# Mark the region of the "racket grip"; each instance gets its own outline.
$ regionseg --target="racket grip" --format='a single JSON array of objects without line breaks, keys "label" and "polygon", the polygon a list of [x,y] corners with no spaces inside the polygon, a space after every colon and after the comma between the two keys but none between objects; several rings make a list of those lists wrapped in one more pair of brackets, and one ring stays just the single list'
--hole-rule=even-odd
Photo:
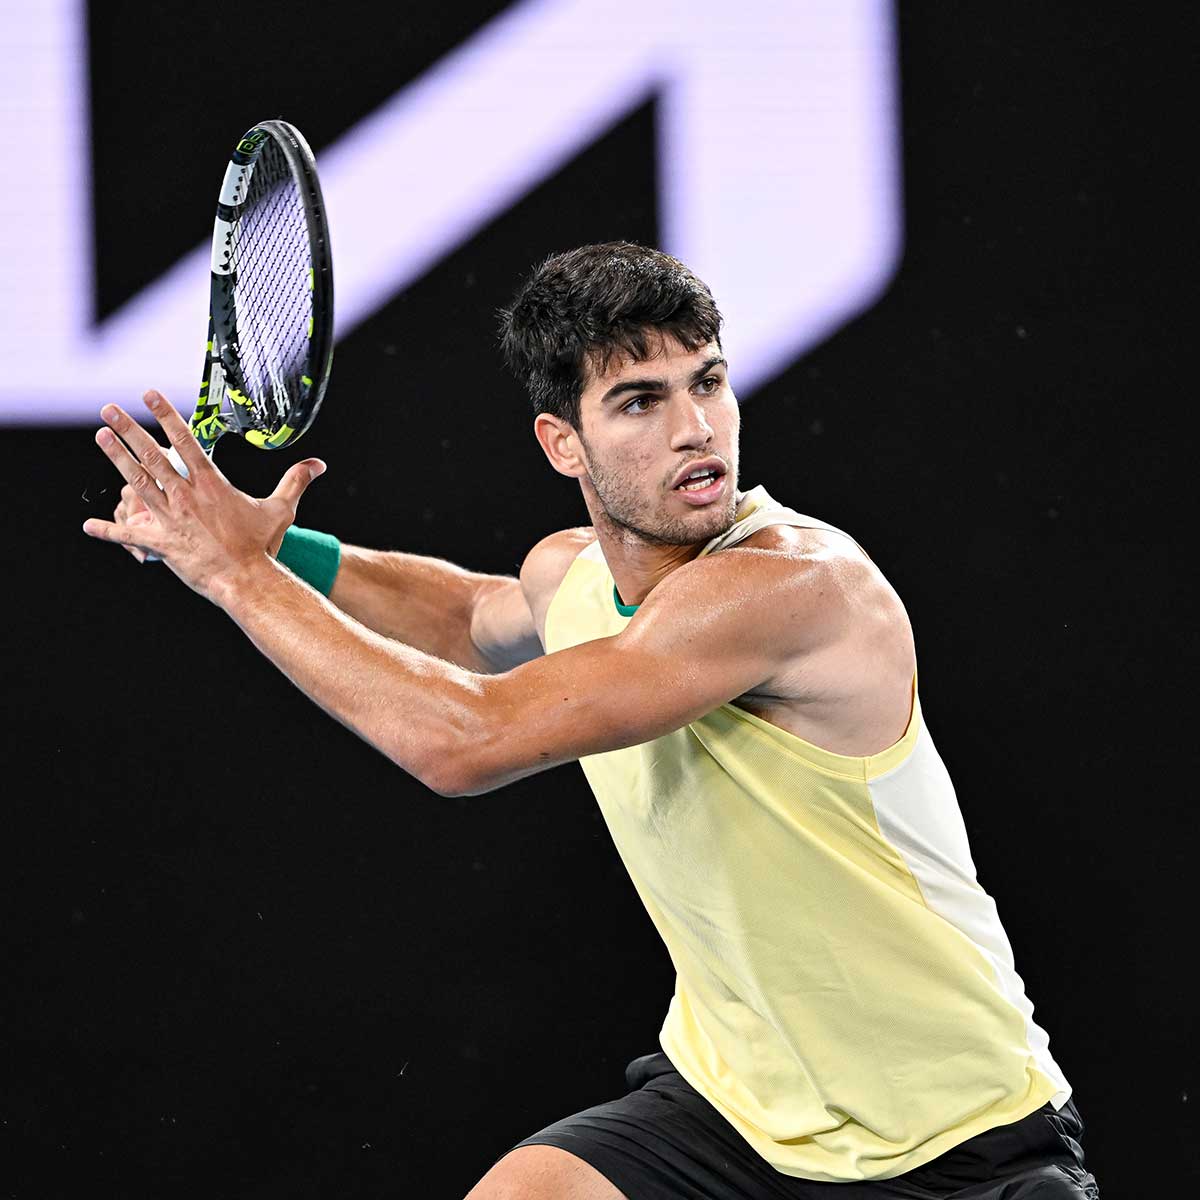
[{"label": "racket grip", "polygon": [[[168,451],[167,458],[178,474],[185,478],[189,478],[189,471],[177,449],[172,445]],[[151,552],[147,552],[144,563],[161,561],[160,557]]]}]

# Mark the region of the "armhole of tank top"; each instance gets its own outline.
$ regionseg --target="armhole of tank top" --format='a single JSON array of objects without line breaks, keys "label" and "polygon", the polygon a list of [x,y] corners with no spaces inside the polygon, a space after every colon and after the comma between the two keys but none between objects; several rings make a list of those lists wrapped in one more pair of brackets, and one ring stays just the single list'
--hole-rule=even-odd
[{"label": "armhole of tank top", "polygon": [[563,596],[568,582],[573,574],[579,570],[584,560],[584,556],[598,543],[594,541],[582,548],[572,560],[553,594],[547,607],[542,632],[542,642],[545,653],[552,653],[548,643],[552,617],[555,607]]}]

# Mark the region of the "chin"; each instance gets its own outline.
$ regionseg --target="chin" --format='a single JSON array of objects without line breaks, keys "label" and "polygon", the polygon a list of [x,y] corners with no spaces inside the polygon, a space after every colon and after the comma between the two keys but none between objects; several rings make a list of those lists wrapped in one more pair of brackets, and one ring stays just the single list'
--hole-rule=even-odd
[{"label": "chin", "polygon": [[697,524],[706,531],[705,540],[710,540],[728,531],[734,523],[736,515],[736,504],[721,505],[720,510],[707,511],[703,513],[703,520]]},{"label": "chin", "polygon": [[727,502],[699,508],[691,512],[680,514],[663,514],[658,528],[650,535],[656,540],[675,545],[689,545],[707,542],[727,532],[734,522],[736,515],[736,498]]}]

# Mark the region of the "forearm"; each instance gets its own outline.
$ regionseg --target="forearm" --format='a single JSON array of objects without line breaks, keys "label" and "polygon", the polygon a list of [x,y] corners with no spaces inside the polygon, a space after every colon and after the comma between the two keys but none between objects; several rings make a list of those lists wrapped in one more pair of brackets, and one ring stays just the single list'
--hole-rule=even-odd
[{"label": "forearm", "polygon": [[482,679],[471,671],[366,628],[265,556],[213,597],[246,634],[254,645],[315,703],[435,791],[457,757],[469,749],[479,721]]},{"label": "forearm", "polygon": [[473,671],[486,673],[494,669],[475,644],[471,634],[473,614],[482,595],[507,583],[503,578],[474,573],[440,559],[399,552],[387,552],[342,545],[340,566],[329,597],[335,605],[367,628]]}]

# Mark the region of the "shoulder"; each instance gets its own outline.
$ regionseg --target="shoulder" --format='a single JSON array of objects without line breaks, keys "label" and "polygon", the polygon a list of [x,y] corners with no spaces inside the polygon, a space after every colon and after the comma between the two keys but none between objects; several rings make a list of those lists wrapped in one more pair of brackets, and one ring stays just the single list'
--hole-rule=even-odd
[{"label": "shoulder", "polygon": [[520,584],[539,631],[544,625],[545,615],[550,603],[575,559],[584,549],[595,541],[595,531],[590,527],[576,527],[555,532],[542,539],[528,552],[520,569]]},{"label": "shoulder", "polygon": [[776,525],[763,528],[736,545],[695,560],[653,591],[677,612],[690,600],[697,606],[711,605],[715,595],[736,609],[747,628],[769,638],[783,654],[796,653],[808,655],[824,647],[909,638],[910,634],[904,606],[882,573],[851,537],[826,529]]},{"label": "shoulder", "polygon": [[833,613],[855,596],[886,583],[877,568],[853,539],[835,531],[813,527],[782,525],[766,526],[739,543],[709,557],[725,572],[744,576],[748,588],[757,589],[767,583],[778,590],[780,598],[803,603],[810,616],[817,609]]},{"label": "shoulder", "polygon": [[880,570],[856,541],[846,534],[824,528],[776,525],[765,527],[730,549],[731,553],[754,552],[756,557],[777,562],[774,570],[792,575],[798,587],[816,589],[831,602],[843,601],[882,589],[891,592],[890,586]]}]

